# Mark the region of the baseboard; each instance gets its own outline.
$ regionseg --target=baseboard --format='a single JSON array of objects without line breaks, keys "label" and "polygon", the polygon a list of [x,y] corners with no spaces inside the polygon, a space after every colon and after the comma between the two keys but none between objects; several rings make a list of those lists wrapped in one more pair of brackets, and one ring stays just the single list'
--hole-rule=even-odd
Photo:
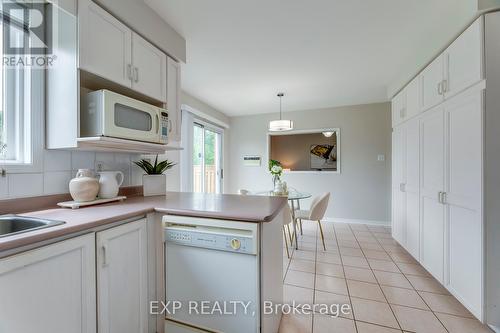
[{"label": "baseboard", "polygon": [[488,325],[490,328],[491,329],[496,333],[500,333],[500,328],[492,325]]},{"label": "baseboard", "polygon": [[328,223],[341,223],[362,224],[375,225],[384,226],[391,226],[391,222],[389,221],[370,220],[360,219],[337,218],[328,218],[328,217],[321,220]]}]

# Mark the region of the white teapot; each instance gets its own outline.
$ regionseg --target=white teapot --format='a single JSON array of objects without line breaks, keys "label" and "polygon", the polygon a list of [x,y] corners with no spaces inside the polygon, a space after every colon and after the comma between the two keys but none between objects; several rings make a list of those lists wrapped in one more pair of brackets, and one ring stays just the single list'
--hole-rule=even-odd
[{"label": "white teapot", "polygon": [[99,175],[99,183],[100,187],[98,195],[100,199],[109,199],[113,198],[117,196],[119,191],[119,188],[122,184],[124,180],[124,174],[120,171],[103,171],[98,173]]}]

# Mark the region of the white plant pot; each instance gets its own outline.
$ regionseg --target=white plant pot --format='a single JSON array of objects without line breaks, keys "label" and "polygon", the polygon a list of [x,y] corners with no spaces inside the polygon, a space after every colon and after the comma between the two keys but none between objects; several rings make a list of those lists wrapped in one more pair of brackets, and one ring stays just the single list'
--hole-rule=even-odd
[{"label": "white plant pot", "polygon": [[166,175],[162,174],[163,175],[143,175],[143,195],[146,196],[150,196],[165,195],[166,193]]}]

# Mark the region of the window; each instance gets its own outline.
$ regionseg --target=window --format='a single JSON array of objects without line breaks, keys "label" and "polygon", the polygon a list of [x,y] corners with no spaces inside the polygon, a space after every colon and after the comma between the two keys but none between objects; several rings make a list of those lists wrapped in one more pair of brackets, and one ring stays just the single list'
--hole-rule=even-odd
[{"label": "window", "polygon": [[36,171],[39,167],[40,162],[37,158],[42,146],[41,134],[43,127],[43,75],[44,69],[34,68],[28,64],[6,65],[6,59],[12,59],[12,53],[7,51],[15,48],[26,54],[30,52],[28,48],[33,43],[30,37],[26,15],[23,15],[23,7],[18,5],[19,9],[12,10],[12,3],[9,3],[11,7],[7,13],[2,6],[2,17],[0,27],[0,48],[2,55],[2,60],[0,64],[0,147],[5,148],[0,150],[0,163],[6,171],[24,172]]}]

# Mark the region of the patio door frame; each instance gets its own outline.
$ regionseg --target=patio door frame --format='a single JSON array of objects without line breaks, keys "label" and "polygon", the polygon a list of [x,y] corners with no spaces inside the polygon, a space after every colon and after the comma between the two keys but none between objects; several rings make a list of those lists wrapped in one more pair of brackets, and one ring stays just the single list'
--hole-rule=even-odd
[{"label": "patio door frame", "polygon": [[[202,192],[205,192],[206,188],[205,173],[205,130],[208,130],[214,132],[220,136],[220,141],[215,148],[216,149],[214,158],[218,158],[218,161],[215,161],[216,167],[216,176],[218,180],[216,183],[216,189],[215,193],[222,193],[223,191],[224,171],[223,166],[224,158],[223,154],[224,140],[224,129],[215,125],[205,121],[197,117],[194,117],[192,125],[193,127],[193,134],[194,132],[194,126],[198,126],[203,130],[202,143],[201,175],[202,179],[201,182]],[[193,170],[191,167],[191,190],[194,191],[194,180],[193,182],[194,175]],[[194,145],[193,135],[191,135],[191,140],[190,144]]]}]

